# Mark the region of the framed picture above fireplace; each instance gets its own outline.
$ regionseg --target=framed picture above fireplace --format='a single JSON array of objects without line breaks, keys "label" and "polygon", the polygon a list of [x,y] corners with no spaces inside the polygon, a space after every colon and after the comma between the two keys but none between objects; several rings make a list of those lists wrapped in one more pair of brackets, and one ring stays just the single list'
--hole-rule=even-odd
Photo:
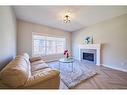
[{"label": "framed picture above fireplace", "polygon": [[91,36],[89,36],[85,38],[85,44],[93,44],[93,37]]}]

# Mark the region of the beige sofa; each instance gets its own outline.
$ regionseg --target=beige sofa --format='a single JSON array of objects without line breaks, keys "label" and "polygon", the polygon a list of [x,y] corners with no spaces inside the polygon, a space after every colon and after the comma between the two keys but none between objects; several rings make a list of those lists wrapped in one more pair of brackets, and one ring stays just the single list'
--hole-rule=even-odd
[{"label": "beige sofa", "polygon": [[29,58],[29,55],[25,53],[26,54],[19,55],[13,60],[4,68],[2,70],[0,73],[0,86],[1,84],[0,88],[28,88],[32,89],[30,88],[45,89],[57,89],[59,88],[60,80],[59,71],[55,70],[56,69],[49,68],[49,66],[43,61],[41,57],[37,57]]}]

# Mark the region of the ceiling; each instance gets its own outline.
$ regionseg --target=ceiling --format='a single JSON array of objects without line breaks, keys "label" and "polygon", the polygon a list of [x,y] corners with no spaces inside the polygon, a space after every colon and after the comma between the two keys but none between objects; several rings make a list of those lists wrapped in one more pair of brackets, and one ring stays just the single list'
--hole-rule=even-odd
[{"label": "ceiling", "polygon": [[[125,6],[15,6],[13,7],[17,18],[23,20],[31,22],[40,24],[45,25],[56,28],[71,32],[79,30],[84,28],[95,24],[105,20],[110,19],[114,17],[122,15],[127,13],[127,7]],[[66,24],[64,23],[62,18],[67,10],[68,12],[69,10],[71,21],[71,22]]]}]

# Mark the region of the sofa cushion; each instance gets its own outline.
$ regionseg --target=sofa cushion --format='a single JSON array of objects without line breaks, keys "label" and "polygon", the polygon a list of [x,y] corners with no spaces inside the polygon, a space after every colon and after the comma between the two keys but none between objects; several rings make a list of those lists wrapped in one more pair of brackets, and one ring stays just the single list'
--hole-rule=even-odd
[{"label": "sofa cushion", "polygon": [[0,72],[0,76],[2,83],[6,84],[7,85],[15,88],[21,86],[25,85],[24,84],[27,80],[29,76],[29,71],[28,73],[29,68],[28,70],[28,64],[26,60],[24,60],[23,56],[18,56],[13,60]]},{"label": "sofa cushion", "polygon": [[30,57],[29,56],[27,53],[23,53],[22,55],[29,60]]},{"label": "sofa cushion", "polygon": [[35,57],[32,57],[29,59],[31,63],[32,62],[42,60],[42,57],[38,56],[33,56]]},{"label": "sofa cushion", "polygon": [[47,68],[43,69],[32,72],[32,75],[28,80],[25,85],[26,86],[31,86],[35,84],[43,81],[43,82],[52,78],[59,76],[59,71],[51,69],[52,68]]},{"label": "sofa cushion", "polygon": [[31,66],[32,72],[38,70],[46,68],[48,68],[48,65],[45,63],[41,63],[39,64],[31,64]]},{"label": "sofa cushion", "polygon": [[38,61],[31,62],[31,65],[41,64],[46,63],[42,60],[38,60]]},{"label": "sofa cushion", "polygon": [[21,55],[27,63],[28,68],[29,78],[31,75],[31,67],[29,59],[29,55],[26,53],[24,53]]}]

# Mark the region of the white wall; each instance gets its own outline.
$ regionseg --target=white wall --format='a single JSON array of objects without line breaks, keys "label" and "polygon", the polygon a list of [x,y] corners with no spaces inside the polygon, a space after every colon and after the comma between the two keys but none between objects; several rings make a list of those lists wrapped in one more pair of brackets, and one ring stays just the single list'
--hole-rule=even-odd
[{"label": "white wall", "polygon": [[115,68],[120,70],[127,71],[127,14],[125,15],[124,15],[110,19],[111,20],[104,21],[100,23],[98,23],[85,29],[72,33],[72,42],[73,56],[76,58],[78,58],[78,52],[74,52],[78,50],[78,45],[84,43],[84,38],[87,36],[93,36],[94,43],[96,44],[100,43],[102,44],[101,57],[101,64],[102,64],[109,67]]},{"label": "white wall", "polygon": [[[17,53],[20,54],[24,52],[27,52],[31,57],[32,53],[32,34],[33,32],[42,34],[43,35],[51,36],[60,37],[65,37],[66,39],[67,44],[66,45],[67,49],[71,52],[71,33],[60,30],[53,28],[42,25],[36,24],[33,23],[20,20],[18,20],[18,43],[17,42],[18,46],[17,49],[18,47]],[[51,61],[56,60],[61,57],[63,56],[61,55],[51,55],[43,57],[45,61]]]},{"label": "white wall", "polygon": [[12,7],[4,6],[0,6],[0,71],[14,56],[15,58],[16,52],[16,19],[14,14],[11,8]]}]

